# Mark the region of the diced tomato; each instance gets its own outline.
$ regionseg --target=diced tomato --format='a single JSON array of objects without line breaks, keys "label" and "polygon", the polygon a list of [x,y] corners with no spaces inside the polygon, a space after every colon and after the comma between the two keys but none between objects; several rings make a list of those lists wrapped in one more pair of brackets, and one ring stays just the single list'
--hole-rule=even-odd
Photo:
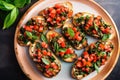
[{"label": "diced tomato", "polygon": [[85,26],[85,30],[89,30],[89,26]]},{"label": "diced tomato", "polygon": [[62,18],[58,17],[57,16],[56,21],[60,22],[62,20],[60,19]]},{"label": "diced tomato", "polygon": [[97,34],[97,31],[96,30],[92,30],[93,35],[94,34]]},{"label": "diced tomato", "polygon": [[52,18],[50,16],[47,20],[47,22],[52,22]]},{"label": "diced tomato", "polygon": [[55,8],[51,7],[49,8],[48,9],[49,13],[50,12]]},{"label": "diced tomato", "polygon": [[102,59],[102,65],[104,65],[106,61],[105,59]]},{"label": "diced tomato", "polygon": [[39,53],[36,55],[40,58],[43,56],[41,55],[43,54]]},{"label": "diced tomato", "polygon": [[66,34],[64,35],[68,37],[70,35],[68,33],[64,33]]},{"label": "diced tomato", "polygon": [[49,46],[44,42],[42,42],[41,45],[43,48],[47,48]]},{"label": "diced tomato", "polygon": [[53,32],[50,36],[52,37],[50,38],[54,38],[55,36],[55,34]]},{"label": "diced tomato", "polygon": [[36,25],[34,25],[34,30],[38,30],[40,28]]},{"label": "diced tomato", "polygon": [[37,55],[38,54],[33,54],[33,57],[36,57]]},{"label": "diced tomato", "polygon": [[43,32],[43,26],[40,26],[39,28],[39,32]]},{"label": "diced tomato", "polygon": [[61,18],[62,20],[66,20],[66,19],[63,15]]},{"label": "diced tomato", "polygon": [[88,20],[89,27],[90,26],[93,24],[93,17],[89,17],[91,18]]},{"label": "diced tomato", "polygon": [[108,26],[107,28],[103,30],[103,33],[108,34],[106,33],[110,33],[110,28]]},{"label": "diced tomato", "polygon": [[83,51],[84,58],[88,58],[89,56],[88,52],[86,50],[84,53]]},{"label": "diced tomato", "polygon": [[86,62],[87,67],[88,66],[92,66],[91,62]]},{"label": "diced tomato", "polygon": [[105,48],[104,44],[99,44],[99,46],[103,51]]},{"label": "diced tomato", "polygon": [[74,36],[74,39],[77,39],[80,33],[81,32],[76,32]]},{"label": "diced tomato", "polygon": [[59,15],[61,13],[61,9],[58,9],[56,10]]},{"label": "diced tomato", "polygon": [[60,4],[55,4],[55,8],[57,8],[57,9],[62,7],[62,5]]},{"label": "diced tomato", "polygon": [[83,65],[81,61],[80,61],[76,63],[76,66],[79,68],[83,67]]},{"label": "diced tomato", "polygon": [[73,11],[69,11],[68,16],[69,17],[71,17],[73,13]]},{"label": "diced tomato", "polygon": [[75,32],[77,32],[77,28],[75,27],[74,27],[71,29]]},{"label": "diced tomato", "polygon": [[58,67],[55,63],[51,63],[51,65],[54,69],[58,69]]},{"label": "diced tomato", "polygon": [[81,41],[82,39],[81,35],[80,37],[79,35],[76,39],[77,41]]},{"label": "diced tomato", "polygon": [[61,56],[64,56],[65,52],[59,52],[60,57]]},{"label": "diced tomato", "polygon": [[32,30],[29,26],[25,26],[25,30],[28,31],[32,32]]},{"label": "diced tomato", "polygon": [[42,54],[46,56],[47,55],[47,51],[46,50],[42,50]]},{"label": "diced tomato", "polygon": [[82,71],[86,71],[85,66],[84,68],[83,66]]},{"label": "diced tomato", "polygon": [[85,68],[85,71],[88,72],[89,72],[90,68]]},{"label": "diced tomato", "polygon": [[48,69],[47,71],[46,69],[46,73],[49,75],[53,75],[52,70]]},{"label": "diced tomato", "polygon": [[39,60],[38,58],[37,62],[41,62],[40,58]]},{"label": "diced tomato", "polygon": [[48,14],[48,10],[45,9],[44,12],[45,16],[46,15]]},{"label": "diced tomato", "polygon": [[56,10],[54,9],[53,8],[50,12],[49,16],[53,18],[56,16]]},{"label": "diced tomato", "polygon": [[45,67],[46,69],[50,68],[50,65],[46,65]]},{"label": "diced tomato", "polygon": [[64,39],[63,38],[59,38],[57,42],[60,44],[60,43],[64,42]]},{"label": "diced tomato", "polygon": [[91,49],[94,48],[95,44],[94,46],[94,43],[91,43],[90,45]]},{"label": "diced tomato", "polygon": [[62,48],[66,47],[66,46],[65,42],[63,42],[60,44]]},{"label": "diced tomato", "polygon": [[74,52],[71,48],[68,48],[65,53],[68,54],[70,54]]},{"label": "diced tomato", "polygon": [[47,55],[49,56],[53,55],[49,52],[47,52]]},{"label": "diced tomato", "polygon": [[99,21],[102,17],[101,16],[97,16],[97,18]]},{"label": "diced tomato", "polygon": [[82,57],[79,57],[78,60],[82,60]]},{"label": "diced tomato", "polygon": [[35,27],[31,25],[30,24],[30,28],[33,29]]},{"label": "diced tomato", "polygon": [[87,63],[85,59],[82,59],[83,66],[86,66],[86,62]]}]

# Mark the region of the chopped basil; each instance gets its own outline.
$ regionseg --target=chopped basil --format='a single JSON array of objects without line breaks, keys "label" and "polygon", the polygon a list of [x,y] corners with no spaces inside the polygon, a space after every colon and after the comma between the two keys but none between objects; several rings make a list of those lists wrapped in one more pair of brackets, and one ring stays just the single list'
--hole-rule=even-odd
[{"label": "chopped basil", "polygon": [[96,63],[94,63],[94,67],[98,74],[99,70],[99,69]]},{"label": "chopped basil", "polygon": [[57,53],[59,50],[59,46],[57,42],[54,42],[54,48]]},{"label": "chopped basil", "polygon": [[32,24],[32,20],[29,20],[26,24],[27,26],[28,24],[28,26]]},{"label": "chopped basil", "polygon": [[96,31],[98,31],[98,27],[95,23],[94,21],[93,26],[94,27]]},{"label": "chopped basil", "polygon": [[32,34],[31,32],[27,31],[25,31],[26,34],[28,38],[35,40],[38,38],[37,36]]},{"label": "chopped basil", "polygon": [[76,19],[77,24],[78,23],[84,21],[84,17],[82,16]]},{"label": "chopped basil", "polygon": [[55,60],[55,59],[52,55],[50,58],[51,62],[54,62]]},{"label": "chopped basil", "polygon": [[108,39],[110,36],[110,34],[103,34],[102,40],[104,41]]},{"label": "chopped basil", "polygon": [[64,12],[61,13],[62,16],[66,16],[67,14]]},{"label": "chopped basil", "polygon": [[62,57],[66,59],[66,58],[70,58],[74,55],[70,54],[67,54]]},{"label": "chopped basil", "polygon": [[70,28],[67,29],[69,35],[72,37],[75,35],[74,31]]},{"label": "chopped basil", "polygon": [[47,43],[48,43],[46,36],[43,34],[41,34],[41,40]]},{"label": "chopped basil", "polygon": [[44,58],[42,58],[42,62],[47,65],[51,64],[50,63],[50,61],[48,59]]},{"label": "chopped basil", "polygon": [[90,18],[90,16],[88,14],[86,17],[86,20],[89,20]]},{"label": "chopped basil", "polygon": [[66,50],[66,48],[59,48],[60,53],[61,52],[65,52]]},{"label": "chopped basil", "polygon": [[37,42],[36,44],[36,48],[40,48],[40,43]]}]

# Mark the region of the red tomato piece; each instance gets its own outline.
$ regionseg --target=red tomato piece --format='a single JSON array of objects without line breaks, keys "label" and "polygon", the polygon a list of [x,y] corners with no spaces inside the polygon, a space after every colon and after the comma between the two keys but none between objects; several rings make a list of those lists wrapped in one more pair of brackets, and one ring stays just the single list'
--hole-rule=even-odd
[{"label": "red tomato piece", "polygon": [[62,7],[62,5],[60,4],[55,4],[55,8],[57,8],[57,9]]},{"label": "red tomato piece", "polygon": [[25,30],[31,32],[32,32],[32,30],[29,26],[25,26]]},{"label": "red tomato piece", "polygon": [[88,58],[89,56],[88,52],[86,50],[84,53],[83,51],[84,58]]},{"label": "red tomato piece", "polygon": [[43,32],[43,26],[40,26],[39,28],[39,32]]},{"label": "red tomato piece", "polygon": [[60,57],[61,56],[64,56],[65,52],[59,52]]},{"label": "red tomato piece", "polygon": [[65,53],[68,54],[74,53],[72,52],[74,51],[70,48],[68,48]]},{"label": "red tomato piece", "polygon": [[79,68],[83,67],[83,65],[81,61],[78,61],[76,64],[77,67]]},{"label": "red tomato piece", "polygon": [[42,42],[41,45],[43,48],[47,48],[49,46],[44,42]]},{"label": "red tomato piece", "polygon": [[54,69],[58,69],[58,67],[55,63],[51,63],[51,65]]},{"label": "red tomato piece", "polygon": [[42,50],[42,54],[46,56],[47,55],[47,51],[46,50]]},{"label": "red tomato piece", "polygon": [[50,68],[50,65],[46,65],[45,67],[46,69]]}]

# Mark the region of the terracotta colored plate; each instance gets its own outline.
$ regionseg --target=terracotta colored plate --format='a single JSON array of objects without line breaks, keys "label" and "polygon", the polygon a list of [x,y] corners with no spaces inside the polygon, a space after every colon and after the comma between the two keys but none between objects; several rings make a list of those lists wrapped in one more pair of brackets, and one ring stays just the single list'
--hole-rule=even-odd
[{"label": "terracotta colored plate", "polygon": [[[26,23],[31,17],[37,15],[39,11],[40,11],[45,8],[54,5],[55,3],[59,3],[63,2],[68,1],[68,0],[47,0],[43,1],[39,1],[34,4],[31,8],[29,8],[20,21],[16,29],[16,31],[14,41],[14,47],[17,59],[20,66],[23,71],[30,79],[35,80],[66,80],[72,80],[74,79],[70,76],[70,72],[72,63],[68,63],[62,62],[62,69],[60,73],[56,76],[52,78],[46,78],[36,69],[35,65],[31,59],[28,52],[28,47],[23,47],[18,44],[16,38],[17,33],[20,27]],[[112,25],[114,31],[114,35],[115,35],[112,41],[114,44],[115,48],[113,52],[113,53],[108,61],[105,65],[100,68],[100,71],[97,75],[96,71],[95,71],[86,77],[81,80],[86,80],[90,79],[95,80],[102,80],[108,76],[108,75],[113,69],[118,59],[119,55],[119,50],[120,46],[119,39],[119,35],[115,24],[113,20],[107,12],[99,5],[95,2],[91,0],[69,0],[69,1],[73,4],[74,12],[74,13],[81,12],[88,12],[92,13],[96,15],[101,15],[106,22]],[[88,38],[89,43],[95,41],[95,40],[88,37],[89,39]],[[79,51],[77,51],[77,53],[82,53],[83,50]],[[81,54],[77,54],[79,55]]]}]

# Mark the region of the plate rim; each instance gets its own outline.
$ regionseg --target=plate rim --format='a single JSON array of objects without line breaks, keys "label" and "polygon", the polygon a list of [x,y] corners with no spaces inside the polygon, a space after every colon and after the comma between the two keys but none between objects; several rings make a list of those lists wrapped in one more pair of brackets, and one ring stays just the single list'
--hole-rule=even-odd
[{"label": "plate rim", "polygon": [[[20,25],[25,18],[25,17],[30,11],[31,10],[37,5],[43,2],[44,1],[46,0],[39,0],[36,2],[29,8],[28,9],[23,15],[19,22],[18,21],[18,25],[16,27],[14,39],[14,49],[17,60],[17,62],[18,62],[20,67],[25,75],[30,79],[32,79],[32,78],[24,69],[23,65],[19,59],[18,56],[19,58],[17,48],[17,40],[16,39],[18,30],[19,30]],[[116,24],[115,23],[109,13],[99,4],[93,0],[88,0],[97,6],[106,13],[111,20],[113,24],[116,31],[116,32],[118,39],[118,49],[116,57],[116,59],[115,59],[113,64],[107,73],[105,73],[104,77],[103,75],[101,80],[105,79],[111,72],[115,66],[117,62],[119,57],[120,47],[120,40],[119,35]],[[95,76],[90,80],[94,80],[97,75]],[[76,0],[74,1],[78,1],[80,0]],[[68,1],[70,0],[66,0]]]}]

